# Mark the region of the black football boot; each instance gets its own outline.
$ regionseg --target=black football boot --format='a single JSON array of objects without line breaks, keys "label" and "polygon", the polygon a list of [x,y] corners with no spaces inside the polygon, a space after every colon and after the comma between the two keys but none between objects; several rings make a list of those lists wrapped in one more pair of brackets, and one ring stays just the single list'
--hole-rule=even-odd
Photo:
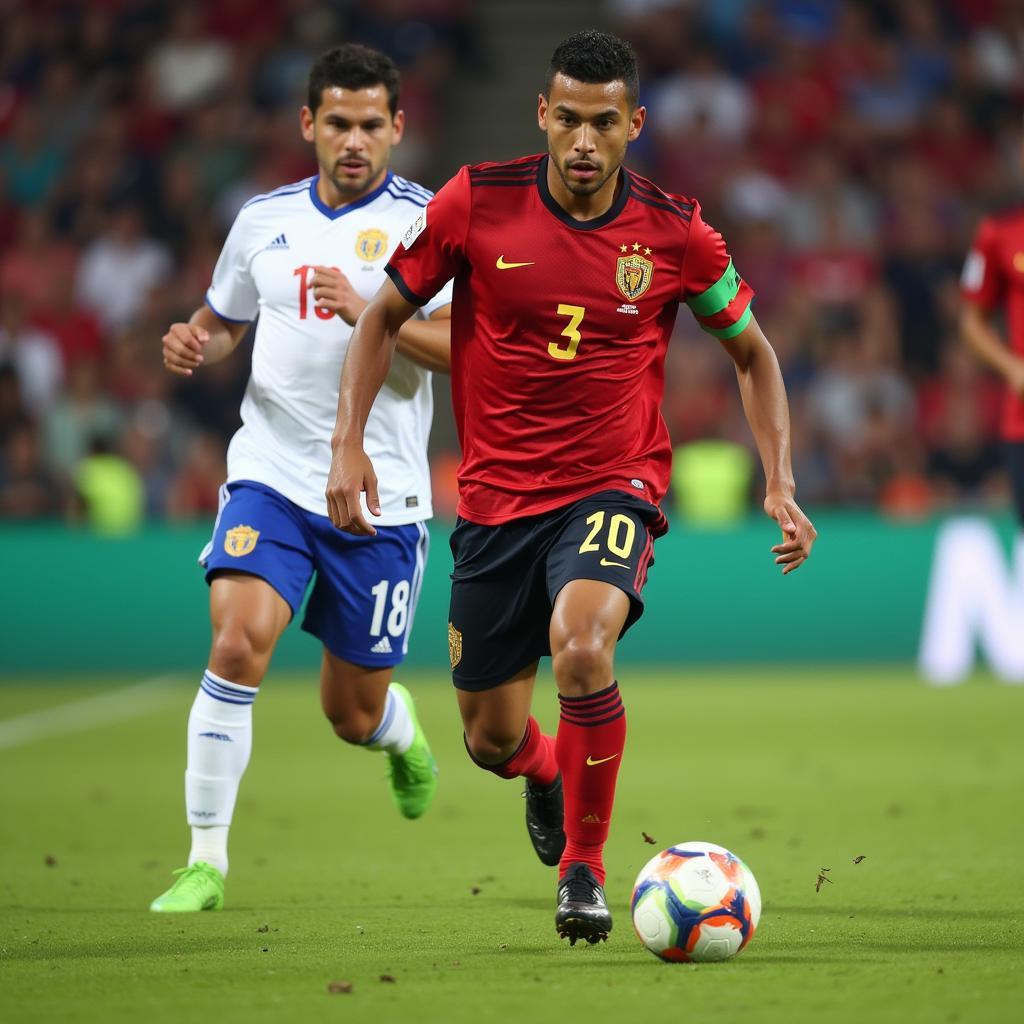
[{"label": "black football boot", "polygon": [[535,785],[527,780],[524,795],[526,803],[526,826],[533,846],[541,862],[551,867],[558,864],[564,849],[566,841],[563,825],[563,798],[562,781],[560,773],[547,787]]},{"label": "black football boot", "polygon": [[575,862],[570,865],[558,884],[557,905],[555,918],[556,928],[560,937],[569,939],[572,946],[579,939],[584,939],[590,944],[606,941],[612,926],[612,919],[606,902],[604,890],[586,864]]}]

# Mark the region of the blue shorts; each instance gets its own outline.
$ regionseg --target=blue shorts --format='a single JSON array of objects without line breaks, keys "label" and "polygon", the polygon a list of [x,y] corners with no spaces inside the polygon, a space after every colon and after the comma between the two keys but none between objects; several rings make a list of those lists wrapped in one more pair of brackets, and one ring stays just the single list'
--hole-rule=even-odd
[{"label": "blue shorts", "polygon": [[300,607],[311,578],[316,576],[301,628],[315,635],[334,656],[370,668],[398,665],[406,651],[427,557],[429,536],[424,523],[378,527],[375,537],[357,537],[335,529],[328,518],[306,511],[270,487],[253,481],[234,481],[222,487],[220,507],[212,539],[199,557],[208,581],[218,572],[227,570],[255,575],[269,583],[289,605],[293,616]]}]

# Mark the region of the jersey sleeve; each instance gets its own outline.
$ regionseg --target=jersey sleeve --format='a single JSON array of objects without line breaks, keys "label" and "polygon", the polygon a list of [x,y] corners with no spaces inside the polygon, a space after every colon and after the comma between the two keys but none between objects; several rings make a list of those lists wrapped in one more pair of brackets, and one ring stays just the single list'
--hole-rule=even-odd
[{"label": "jersey sleeve", "polygon": [[[397,288],[409,302],[421,307],[429,305],[456,275],[465,257],[465,246],[469,223],[471,203],[468,167],[463,167],[458,174],[443,186],[414,220],[391,257],[385,269]],[[451,301],[450,291],[447,301]]]},{"label": "jersey sleeve", "polygon": [[979,226],[964,264],[960,281],[962,297],[986,311],[994,309],[1004,296],[1006,281],[998,257],[998,236],[996,224],[986,217]]},{"label": "jersey sleeve", "polygon": [[251,271],[247,240],[249,234],[245,208],[236,217],[214,269],[211,285],[206,294],[206,304],[222,319],[234,322],[247,322],[256,318],[259,308],[259,295]]},{"label": "jersey sleeve", "polygon": [[695,202],[683,262],[680,300],[688,305],[702,329],[720,339],[728,339],[740,333],[747,325],[751,316],[751,302],[754,296],[753,290],[738,274],[720,233],[703,220],[699,204]]},{"label": "jersey sleeve", "polygon": [[438,292],[421,307],[424,317],[429,317],[439,309],[451,303],[453,296],[453,283],[450,279]]}]

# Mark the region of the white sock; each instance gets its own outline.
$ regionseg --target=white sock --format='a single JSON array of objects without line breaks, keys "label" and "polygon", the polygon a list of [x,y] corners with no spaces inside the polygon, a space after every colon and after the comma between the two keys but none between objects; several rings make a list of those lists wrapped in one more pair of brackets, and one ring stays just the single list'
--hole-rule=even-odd
[{"label": "white sock", "polygon": [[386,751],[391,754],[401,754],[406,752],[412,744],[415,732],[415,727],[404,700],[398,695],[393,686],[389,686],[381,721],[376,730],[364,745],[371,749]]},{"label": "white sock", "polygon": [[228,868],[227,846],[229,826],[192,826],[191,830],[192,836],[191,848],[188,861],[189,866],[199,861],[206,862],[219,870],[221,874],[226,876]]},{"label": "white sock", "polygon": [[192,829],[192,846],[188,862],[206,861],[226,875],[228,870],[227,835],[241,779],[249,761],[252,743],[252,704],[259,689],[230,682],[206,670],[188,720],[188,752],[185,786],[187,820]]}]

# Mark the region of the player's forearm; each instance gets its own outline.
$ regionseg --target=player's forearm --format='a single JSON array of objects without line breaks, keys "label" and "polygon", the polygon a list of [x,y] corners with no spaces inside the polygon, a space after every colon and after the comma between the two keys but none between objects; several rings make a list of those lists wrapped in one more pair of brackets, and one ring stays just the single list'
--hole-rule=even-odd
[{"label": "player's forearm", "polygon": [[780,367],[774,351],[762,334],[758,343],[754,344],[744,358],[736,361],[736,370],[744,411],[756,442],[764,470],[767,492],[792,496],[795,491],[791,460],[791,439],[788,400]]},{"label": "player's forearm", "polygon": [[449,374],[451,365],[451,322],[449,318],[440,318],[427,320],[411,319],[404,323],[398,333],[397,350],[418,365],[433,372]]},{"label": "player's forearm", "polygon": [[205,303],[195,311],[188,322],[203,327],[209,334],[209,340],[202,348],[203,365],[209,365],[220,361],[230,354],[238,344],[249,324],[229,324],[212,311]]},{"label": "player's forearm", "polygon": [[360,316],[349,344],[340,379],[337,419],[331,441],[333,450],[348,445],[362,447],[363,432],[373,403],[387,376],[397,342],[400,323],[390,323],[384,305],[379,302],[371,302]]},{"label": "player's forearm", "polygon": [[1004,377],[1009,377],[1018,358],[1003,341],[986,316],[979,308],[973,305],[967,305],[962,312],[960,320],[961,337],[963,341],[984,363]]}]

